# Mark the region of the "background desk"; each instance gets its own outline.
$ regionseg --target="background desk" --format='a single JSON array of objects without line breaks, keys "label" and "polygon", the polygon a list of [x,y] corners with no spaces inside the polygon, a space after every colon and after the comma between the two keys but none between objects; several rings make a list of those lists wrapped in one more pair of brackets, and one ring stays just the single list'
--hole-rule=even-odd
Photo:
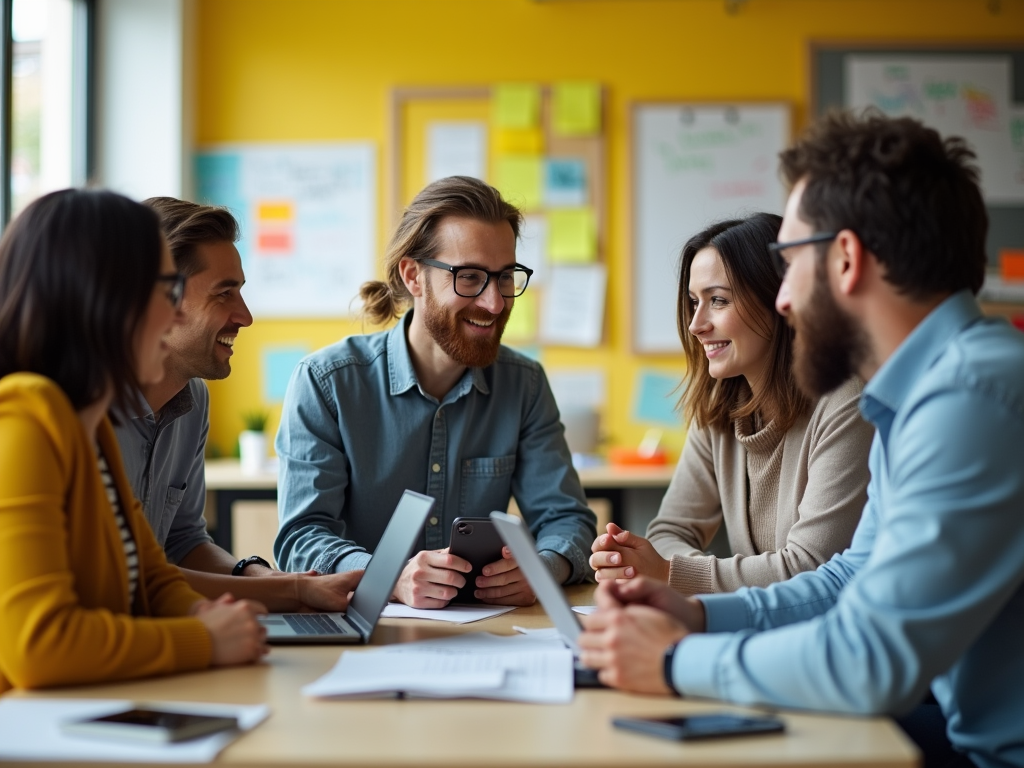
[{"label": "background desk", "polygon": [[[644,766],[835,766],[843,768],[910,768],[917,765],[917,752],[895,725],[885,718],[846,718],[784,712],[787,734],[681,744],[612,729],[609,719],[617,715],[660,716],[734,708],[715,703],[633,695],[604,690],[580,690],[570,705],[540,705],[470,700],[436,701],[361,700],[331,701],[305,698],[299,688],[326,672],[338,660],[339,646],[274,647],[264,664],[128,683],[16,694],[21,696],[121,698],[137,700],[205,701],[244,704],[269,703],[272,717],[224,751],[217,764],[258,768],[285,766],[367,765],[376,768],[426,766],[430,768],[484,766],[491,768],[578,766],[582,768],[618,768]],[[513,625],[532,627],[551,626],[538,605],[483,622],[459,627],[415,620],[383,620],[372,639],[375,645],[477,631],[511,634]],[[591,603],[592,586],[569,588],[570,599],[577,604]]]},{"label": "background desk", "polygon": [[[607,499],[611,507],[611,520],[642,531],[646,528],[646,520],[652,517],[657,503],[667,488],[675,469],[674,465],[658,467],[619,467],[605,466],[581,470],[579,474],[584,490],[588,497]],[[268,472],[257,475],[246,475],[241,472],[239,461],[231,459],[216,459],[206,461],[206,490],[214,497],[210,502],[214,508],[216,521],[210,521],[211,533],[218,545],[230,551],[235,551],[232,520],[232,508],[235,502],[251,500],[277,501],[277,472]],[[643,493],[646,504],[630,505],[627,497],[633,492]],[[634,506],[645,506],[646,510],[633,511]],[[265,557],[270,548],[261,548]]]}]

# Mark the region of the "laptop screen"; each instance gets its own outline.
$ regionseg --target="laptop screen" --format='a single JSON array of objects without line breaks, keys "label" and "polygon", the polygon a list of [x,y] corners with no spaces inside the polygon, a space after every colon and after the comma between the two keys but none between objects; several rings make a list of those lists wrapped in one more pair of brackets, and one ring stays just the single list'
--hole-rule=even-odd
[{"label": "laptop screen", "polygon": [[406,490],[400,500],[353,596],[346,615],[350,622],[368,639],[392,594],[397,581],[426,522],[435,500],[428,496]]}]

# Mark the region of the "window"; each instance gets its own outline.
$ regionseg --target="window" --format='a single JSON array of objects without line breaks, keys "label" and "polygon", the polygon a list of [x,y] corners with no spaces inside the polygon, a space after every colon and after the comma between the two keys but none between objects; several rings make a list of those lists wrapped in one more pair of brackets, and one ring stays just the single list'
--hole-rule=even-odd
[{"label": "window", "polygon": [[1,149],[4,156],[0,164],[3,175],[0,194],[0,227],[39,195],[58,189],[84,184],[91,172],[90,129],[91,98],[90,75],[91,34],[94,11],[94,0],[0,0],[3,4],[3,44],[4,93]]}]

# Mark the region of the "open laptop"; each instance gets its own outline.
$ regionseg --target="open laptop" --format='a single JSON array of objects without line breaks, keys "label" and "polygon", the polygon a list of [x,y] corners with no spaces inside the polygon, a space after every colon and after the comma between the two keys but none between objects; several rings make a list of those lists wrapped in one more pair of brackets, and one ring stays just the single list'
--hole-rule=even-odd
[{"label": "open laptop", "polygon": [[304,643],[367,643],[385,606],[391,597],[398,579],[424,526],[435,501],[432,497],[406,490],[400,500],[372,557],[345,613],[301,613],[269,614],[259,619],[267,631],[267,642],[275,644]]},{"label": "open laptop", "polygon": [[531,536],[521,519],[495,510],[489,516],[546,612],[574,656],[575,687],[606,687],[597,679],[597,671],[582,666],[579,661],[578,638],[582,631],[582,625],[565,597],[561,586],[557,583],[538,553]]}]

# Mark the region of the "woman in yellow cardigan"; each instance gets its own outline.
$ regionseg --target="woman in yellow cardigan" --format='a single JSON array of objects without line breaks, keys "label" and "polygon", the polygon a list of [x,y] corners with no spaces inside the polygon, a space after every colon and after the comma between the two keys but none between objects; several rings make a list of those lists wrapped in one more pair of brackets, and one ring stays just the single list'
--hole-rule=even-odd
[{"label": "woman in yellow cardigan", "polygon": [[176,273],[153,211],[111,192],[67,190],[44,196],[29,206],[10,226],[0,242],[0,694],[9,689],[94,683],[201,669],[211,665],[253,662],[266,652],[265,635],[256,618],[263,606],[225,596],[210,602],[191,589],[175,568],[167,563],[131,492],[107,413],[112,402],[131,407],[127,394],[161,379],[167,350],[162,339],[176,321],[185,279]]}]

